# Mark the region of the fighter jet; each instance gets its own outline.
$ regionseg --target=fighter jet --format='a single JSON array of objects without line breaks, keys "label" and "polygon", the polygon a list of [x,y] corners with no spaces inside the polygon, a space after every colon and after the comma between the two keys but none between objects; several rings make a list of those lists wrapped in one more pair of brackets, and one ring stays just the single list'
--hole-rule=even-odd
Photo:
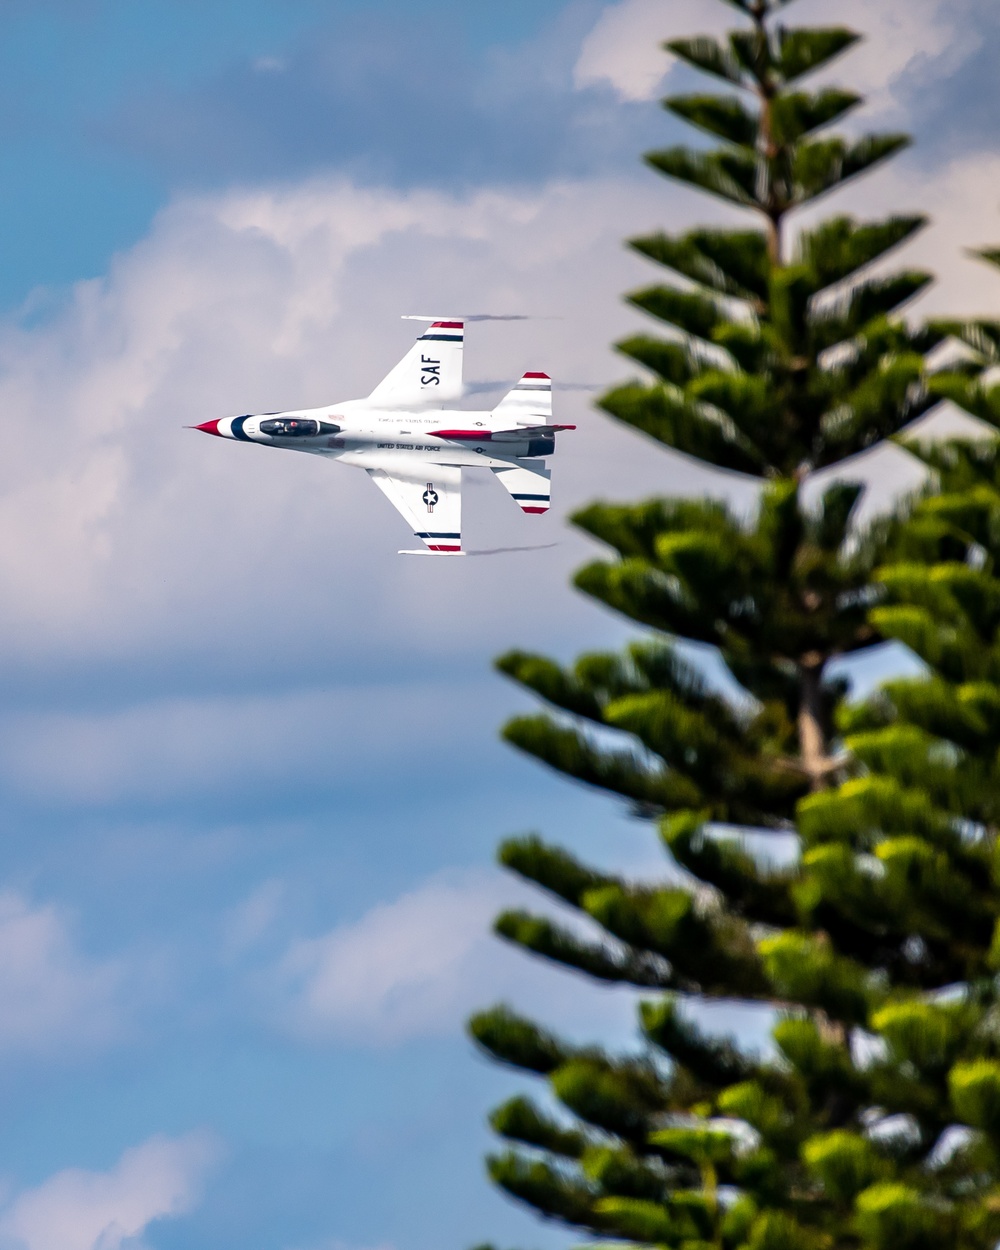
[{"label": "fighter jet", "polygon": [[364,469],[412,528],[425,547],[399,554],[463,555],[461,527],[462,468],[489,468],[525,514],[541,514],[549,510],[551,473],[544,460],[555,452],[555,434],[576,426],[552,424],[552,383],[547,373],[527,372],[492,411],[468,411],[449,406],[463,397],[464,319],[412,318],[430,323],[404,358],[367,397],[314,408],[210,420],[192,427],[229,440],[306,452]]}]

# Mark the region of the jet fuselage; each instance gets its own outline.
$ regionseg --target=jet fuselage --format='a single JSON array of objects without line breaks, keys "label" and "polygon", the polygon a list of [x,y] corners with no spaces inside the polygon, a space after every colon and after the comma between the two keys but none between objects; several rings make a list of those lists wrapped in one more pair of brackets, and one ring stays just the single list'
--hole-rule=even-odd
[{"label": "jet fuselage", "polygon": [[343,404],[276,413],[237,416],[204,423],[195,428],[226,438],[324,456],[362,467],[395,451],[401,457],[445,453],[448,464],[484,467],[501,466],[519,458],[547,456],[554,453],[554,438],[546,436],[518,438],[507,430],[499,441],[491,427],[491,412],[471,411],[404,412],[396,410],[376,411],[366,408],[355,414],[350,411],[357,401],[348,401]]}]

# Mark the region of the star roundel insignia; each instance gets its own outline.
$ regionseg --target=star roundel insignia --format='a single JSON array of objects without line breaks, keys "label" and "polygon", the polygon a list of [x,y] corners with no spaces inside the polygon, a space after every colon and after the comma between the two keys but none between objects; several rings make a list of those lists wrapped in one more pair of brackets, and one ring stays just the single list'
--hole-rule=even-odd
[{"label": "star roundel insignia", "polygon": [[430,513],[440,500],[438,494],[429,483],[427,488],[423,494],[422,498]]}]

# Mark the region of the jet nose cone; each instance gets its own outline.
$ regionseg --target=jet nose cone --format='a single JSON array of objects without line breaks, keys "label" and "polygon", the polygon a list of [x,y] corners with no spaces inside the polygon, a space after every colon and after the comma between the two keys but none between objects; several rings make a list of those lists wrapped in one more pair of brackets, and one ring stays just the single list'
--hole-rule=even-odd
[{"label": "jet nose cone", "polygon": [[220,436],[219,426],[220,422],[218,418],[190,427],[214,435]]}]

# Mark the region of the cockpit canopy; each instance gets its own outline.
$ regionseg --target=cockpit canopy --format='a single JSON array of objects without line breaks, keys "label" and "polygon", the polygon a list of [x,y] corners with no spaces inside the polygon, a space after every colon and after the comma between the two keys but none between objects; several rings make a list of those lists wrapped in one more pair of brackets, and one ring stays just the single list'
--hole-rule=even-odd
[{"label": "cockpit canopy", "polygon": [[310,438],[323,435],[340,433],[340,426],[329,422],[306,418],[292,417],[277,417],[259,422],[259,429],[262,434],[278,438]]}]

